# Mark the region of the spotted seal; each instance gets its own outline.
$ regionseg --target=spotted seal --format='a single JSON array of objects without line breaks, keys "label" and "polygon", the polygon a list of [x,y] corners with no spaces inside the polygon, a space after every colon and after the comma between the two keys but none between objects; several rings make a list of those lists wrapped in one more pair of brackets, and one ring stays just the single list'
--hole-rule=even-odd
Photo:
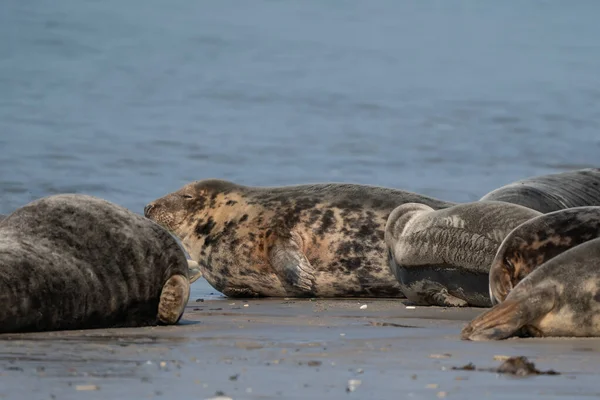
[{"label": "spotted seal", "polygon": [[501,187],[483,196],[480,200],[495,201],[501,201],[521,205],[545,213],[556,211],[562,209],[584,206],[600,206],[600,168],[588,168],[561,173],[530,177]]},{"label": "spotted seal", "polygon": [[581,337],[590,336],[600,336],[600,238],[596,238],[569,249],[541,265],[516,285],[503,302],[496,305],[471,321],[460,333],[463,340],[500,340],[515,336]]},{"label": "spotted seal", "polygon": [[487,307],[491,305],[489,297],[488,282],[489,268],[499,246],[506,235],[515,227],[524,222],[541,214],[536,211],[519,205],[490,201],[480,201],[460,204],[448,208],[437,210],[423,204],[409,203],[398,206],[389,216],[385,230],[385,240],[388,251],[390,267],[401,284],[401,290],[411,302],[420,305],[455,306],[472,306]]},{"label": "spotted seal", "polygon": [[542,215],[525,222],[517,227],[508,234],[499,248],[490,268],[489,281],[490,298],[493,304],[503,301],[514,286],[537,267],[561,253],[584,242],[600,237],[600,207],[591,206],[589,207],[579,207],[562,210]]},{"label": "spotted seal", "polygon": [[148,204],[144,211],[146,216],[162,225],[178,237],[191,258],[199,263],[204,276],[211,286],[230,297],[280,296],[309,297],[403,297],[398,283],[389,269],[383,240],[385,223],[390,212],[400,204],[408,202],[424,203],[434,208],[448,207],[453,204],[410,192],[366,185],[335,183],[266,187],[246,186],[218,179],[206,179],[187,184],[178,190]]},{"label": "spotted seal", "polygon": [[14,211],[0,225],[0,333],[136,326],[159,324],[175,324],[180,320],[189,296],[188,268],[184,252],[171,235],[157,224],[120,206],[91,196],[76,194],[63,194],[38,199]]}]

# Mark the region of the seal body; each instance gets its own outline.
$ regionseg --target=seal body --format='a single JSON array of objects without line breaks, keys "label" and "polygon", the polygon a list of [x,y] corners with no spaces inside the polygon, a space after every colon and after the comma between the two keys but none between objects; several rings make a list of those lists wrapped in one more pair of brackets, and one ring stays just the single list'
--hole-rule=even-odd
[{"label": "seal body", "polygon": [[0,225],[0,332],[17,332],[137,326],[156,324],[174,324],[179,320],[189,297],[189,287],[187,262],[183,251],[172,236],[160,226],[126,209],[106,201],[85,195],[66,194],[47,197],[32,202],[11,213]]},{"label": "seal body", "polygon": [[513,287],[536,268],[561,253],[584,242],[600,237],[600,207],[579,207],[562,210],[542,215],[525,222],[517,227],[508,234],[499,248],[490,268],[489,281],[490,296],[493,304],[502,302]]},{"label": "seal body", "polygon": [[456,205],[448,208],[437,210],[423,204],[408,203],[397,207],[388,218],[385,231],[385,240],[389,255],[390,266],[401,285],[401,290],[409,300],[419,305],[458,306],[490,306],[488,283],[489,268],[499,246],[506,235],[514,228],[525,221],[540,215],[537,211],[519,205],[489,201],[480,201]]},{"label": "seal body", "polygon": [[568,208],[584,206],[600,206],[600,168],[588,168],[561,173],[531,177],[501,187],[483,196],[480,200],[495,201],[501,201],[521,205],[541,212],[546,213]]},{"label": "seal body", "polygon": [[145,215],[159,223],[177,236],[192,259],[198,262],[204,277],[214,288],[231,297],[277,296],[359,297],[364,296],[387,297],[403,297],[397,281],[389,269],[383,237],[386,219],[391,211],[400,204],[408,202],[420,202],[435,208],[447,207],[453,204],[406,191],[354,184],[319,184],[276,187],[249,187],[222,180],[208,179],[191,183],[174,192],[152,202],[145,209]]},{"label": "seal body", "polygon": [[547,261],[518,283],[503,302],[496,305],[473,320],[461,331],[462,339],[473,340],[499,340],[514,336],[528,335],[535,336],[568,336],[573,337],[600,336],[600,239],[594,239],[574,247]]}]

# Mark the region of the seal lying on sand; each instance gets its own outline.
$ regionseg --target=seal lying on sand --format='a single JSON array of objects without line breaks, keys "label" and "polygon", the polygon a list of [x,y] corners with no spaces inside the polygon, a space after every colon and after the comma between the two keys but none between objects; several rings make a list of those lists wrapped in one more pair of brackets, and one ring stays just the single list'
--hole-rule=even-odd
[{"label": "seal lying on sand", "polygon": [[570,249],[544,263],[514,287],[505,300],[477,317],[462,330],[461,338],[471,340],[499,340],[514,336],[528,335],[537,336],[568,336],[573,337],[600,336],[600,239],[594,239]]},{"label": "seal lying on sand", "polygon": [[600,207],[577,207],[545,214],[525,222],[517,227],[508,234],[499,248],[490,269],[489,280],[490,296],[493,304],[502,302],[514,286],[538,266],[569,249],[587,241],[600,237]]},{"label": "seal lying on sand", "polygon": [[385,223],[389,213],[400,204],[411,202],[423,203],[435,208],[447,207],[453,204],[406,191],[354,184],[320,184],[277,187],[248,187],[226,181],[209,179],[190,183],[179,190],[154,201],[145,207],[145,215],[161,224],[179,238],[192,259],[198,262],[207,281],[215,288],[228,296],[298,296],[341,297],[346,296],[403,297],[397,281],[388,267],[387,256],[383,239]]},{"label": "seal lying on sand", "polygon": [[91,196],[70,194],[46,197],[30,203],[14,211],[0,225],[0,332],[17,332],[137,326],[156,324],[174,324],[179,321],[189,297],[188,267],[184,253],[175,240],[166,230],[149,220],[124,208]]},{"label": "seal lying on sand", "polygon": [[483,196],[480,200],[493,201],[501,201],[521,205],[541,212],[546,213],[568,208],[584,206],[600,206],[600,168],[589,168],[561,173],[532,177],[503,186]]},{"label": "seal lying on sand", "polygon": [[401,290],[409,300],[419,305],[458,306],[490,306],[488,283],[489,268],[499,246],[506,235],[514,228],[524,222],[541,214],[534,210],[518,205],[499,202],[487,202],[482,201],[457,205],[437,211],[427,205],[410,203],[399,206],[389,216],[385,230],[385,241],[389,252],[390,266],[401,285]]}]

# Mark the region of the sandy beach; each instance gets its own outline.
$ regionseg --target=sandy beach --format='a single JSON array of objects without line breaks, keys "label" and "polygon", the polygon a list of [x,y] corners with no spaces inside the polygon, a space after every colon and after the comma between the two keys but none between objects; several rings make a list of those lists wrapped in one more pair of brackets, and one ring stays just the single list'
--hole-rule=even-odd
[{"label": "sandy beach", "polygon": [[[244,300],[191,298],[181,323],[177,326],[2,335],[0,339],[0,399],[147,399],[151,398],[180,399],[322,399],[441,399],[527,399],[540,395],[544,398],[587,398],[600,396],[598,364],[600,360],[600,339],[514,339],[498,342],[468,342],[459,340],[460,329],[466,322],[479,313],[481,309],[446,309],[434,307],[408,308],[399,300],[342,300],[278,299]],[[555,370],[561,375],[518,377],[483,371],[452,370],[470,363],[479,368],[496,368],[505,356],[526,356],[540,370]]]}]

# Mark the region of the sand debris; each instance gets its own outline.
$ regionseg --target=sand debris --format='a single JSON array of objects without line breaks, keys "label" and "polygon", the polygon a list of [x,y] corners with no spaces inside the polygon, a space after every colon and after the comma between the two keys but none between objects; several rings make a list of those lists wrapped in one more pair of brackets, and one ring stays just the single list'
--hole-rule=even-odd
[{"label": "sand debris", "polygon": [[445,353],[441,354],[432,354],[428,357],[430,358],[439,359],[444,359],[452,357],[450,356],[452,355],[448,353]]},{"label": "sand debris", "polygon": [[76,385],[75,389],[78,391],[94,391],[99,390],[99,387],[96,385]]},{"label": "sand debris", "polygon": [[346,390],[348,392],[353,392],[361,385],[362,381],[360,380],[354,379],[352,379],[348,381],[348,384]]},{"label": "sand debris", "polygon": [[470,363],[461,367],[452,367],[453,370],[465,370],[474,371],[472,370],[493,372],[518,376],[545,375],[557,375],[561,374],[553,370],[543,371],[536,369],[535,364],[522,355],[517,357],[509,357],[497,368],[476,368],[474,364]]}]

